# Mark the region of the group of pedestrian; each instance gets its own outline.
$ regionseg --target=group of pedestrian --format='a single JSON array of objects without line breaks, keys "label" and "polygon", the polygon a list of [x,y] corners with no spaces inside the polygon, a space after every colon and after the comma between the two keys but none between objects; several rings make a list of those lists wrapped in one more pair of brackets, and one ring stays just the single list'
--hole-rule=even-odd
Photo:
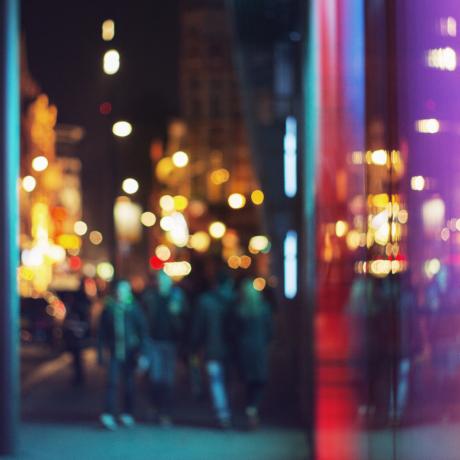
[{"label": "group of pedestrian", "polygon": [[[268,349],[272,334],[272,308],[262,292],[254,288],[252,279],[246,278],[236,281],[223,268],[214,271],[206,289],[192,297],[181,287],[162,271],[156,272],[143,292],[134,295],[129,281],[121,279],[114,282],[110,295],[106,298],[98,329],[98,362],[106,369],[107,379],[104,410],[99,420],[106,429],[115,430],[119,424],[129,427],[135,425],[134,408],[136,373],[143,373],[148,382],[149,395],[152,407],[151,414],[163,427],[171,424],[175,400],[176,374],[178,360],[182,359],[188,368],[193,392],[200,383],[196,381],[201,375],[201,369],[208,383],[209,392],[218,426],[224,429],[232,427],[232,412],[228,389],[228,376],[232,373],[238,375],[245,387],[245,411],[248,427],[255,428],[259,425],[259,407],[268,377]],[[122,385],[122,401],[118,401],[118,393]],[[121,402],[119,411],[116,402]]]}]

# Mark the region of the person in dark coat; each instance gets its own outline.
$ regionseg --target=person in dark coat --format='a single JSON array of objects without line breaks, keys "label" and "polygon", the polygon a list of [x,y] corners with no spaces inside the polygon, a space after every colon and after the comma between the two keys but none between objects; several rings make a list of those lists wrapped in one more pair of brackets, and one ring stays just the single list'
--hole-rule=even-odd
[{"label": "person in dark coat", "polygon": [[67,313],[63,325],[63,337],[67,350],[71,353],[73,360],[72,362],[74,371],[73,380],[73,385],[79,385],[84,384],[85,376],[82,353],[86,343],[90,337],[91,332],[90,327],[90,309],[91,303],[85,291],[84,282],[83,278],[79,288],[76,292],[66,292],[63,300],[67,309]]},{"label": "person in dark coat", "polygon": [[210,289],[199,297],[193,322],[192,337],[192,346],[195,352],[203,351],[214,410],[221,428],[229,428],[231,424],[231,416],[225,380],[225,372],[229,351],[228,336],[230,307],[235,298],[233,290],[233,281],[225,272],[221,271],[217,275],[215,282]]},{"label": "person in dark coat", "polygon": [[157,276],[157,285],[150,285],[142,295],[142,302],[146,311],[149,339],[149,377],[152,384],[152,399],[161,425],[169,425],[171,422],[177,353],[177,344],[182,335],[183,323],[183,318],[186,308],[186,299],[182,289],[175,285],[170,277],[161,270]]},{"label": "person in dark coat", "polygon": [[237,359],[242,378],[246,387],[246,414],[250,428],[256,428],[259,422],[259,407],[269,373],[269,344],[272,337],[272,318],[271,309],[262,292],[255,290],[252,279],[246,278],[241,281],[239,289],[239,297],[233,313],[233,323],[232,327],[237,349]]},{"label": "person in dark coat", "polygon": [[145,349],[146,336],[145,319],[142,310],[139,305],[134,299],[129,282],[125,280],[119,280],[114,287],[114,295],[107,299],[100,321],[98,332],[98,364],[105,366],[107,362],[104,351],[108,351],[109,356],[107,370],[107,381],[105,410],[100,417],[101,425],[110,430],[116,430],[117,422],[115,418],[118,387],[121,379],[124,379],[124,388],[123,411],[118,418],[120,423],[125,426],[133,426],[135,422],[133,417],[135,373],[139,353]]}]

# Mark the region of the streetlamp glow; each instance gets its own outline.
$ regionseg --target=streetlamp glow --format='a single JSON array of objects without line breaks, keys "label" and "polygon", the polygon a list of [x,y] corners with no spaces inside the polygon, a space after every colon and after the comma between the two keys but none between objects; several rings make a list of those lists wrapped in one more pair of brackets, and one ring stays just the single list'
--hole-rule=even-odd
[{"label": "streetlamp glow", "polygon": [[139,187],[139,185],[138,181],[133,178],[128,178],[123,181],[122,186],[123,191],[128,194],[134,194],[138,191]]},{"label": "streetlamp glow", "polygon": [[45,170],[48,166],[48,159],[44,156],[40,155],[40,156],[35,157],[32,162],[32,167],[35,171],[40,172]]},{"label": "streetlamp glow", "polygon": [[175,153],[174,153],[172,157],[173,164],[177,167],[180,168],[186,167],[189,162],[189,158],[188,155],[184,152],[183,151],[179,151]]},{"label": "streetlamp glow", "polygon": [[113,75],[117,73],[120,67],[120,55],[118,51],[113,49],[107,51],[104,55],[103,60],[103,68],[104,72],[108,75]]},{"label": "streetlamp glow", "polygon": [[126,137],[130,135],[132,131],[132,126],[129,122],[125,121],[119,121],[115,123],[114,122],[112,129],[113,134],[118,137]]}]

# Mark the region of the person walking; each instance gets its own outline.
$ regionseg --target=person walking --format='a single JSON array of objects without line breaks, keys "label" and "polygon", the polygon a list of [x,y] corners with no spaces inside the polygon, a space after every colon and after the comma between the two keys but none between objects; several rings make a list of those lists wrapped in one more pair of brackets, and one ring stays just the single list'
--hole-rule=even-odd
[{"label": "person walking", "polygon": [[151,285],[143,292],[142,299],[147,318],[149,341],[149,366],[148,375],[152,385],[152,398],[156,417],[162,426],[170,426],[173,406],[175,378],[176,374],[177,344],[182,335],[183,323],[183,318],[187,308],[185,295],[181,288],[174,284],[172,279],[161,270],[157,276],[157,285]]},{"label": "person walking", "polygon": [[230,305],[234,299],[233,288],[233,281],[225,272],[219,271],[209,290],[200,296],[197,303],[197,308],[194,316],[191,342],[195,353],[203,351],[213,406],[219,426],[224,429],[231,428],[231,416],[225,379],[225,369],[228,358],[229,348],[228,344],[229,318]]},{"label": "person walking", "polygon": [[[130,427],[136,423],[133,416],[135,385],[135,371],[139,354],[144,350],[146,338],[145,319],[139,304],[134,300],[130,284],[125,280],[118,280],[114,285],[113,295],[107,298],[101,317],[98,330],[98,361],[100,365],[107,366],[107,382],[104,412],[100,416],[100,421],[104,427],[110,430],[115,430],[118,425],[116,418],[118,389],[121,379],[124,383],[123,400],[123,410],[117,419],[123,426]],[[107,361],[105,355],[107,350],[109,357]]]},{"label": "person walking", "polygon": [[270,305],[265,299],[262,292],[255,290],[252,279],[246,278],[241,281],[238,292],[239,296],[232,315],[233,319],[232,329],[237,349],[237,360],[239,369],[246,388],[246,405],[245,410],[249,429],[255,429],[259,423],[259,407],[268,378],[269,370],[269,344],[272,337],[272,317]]}]

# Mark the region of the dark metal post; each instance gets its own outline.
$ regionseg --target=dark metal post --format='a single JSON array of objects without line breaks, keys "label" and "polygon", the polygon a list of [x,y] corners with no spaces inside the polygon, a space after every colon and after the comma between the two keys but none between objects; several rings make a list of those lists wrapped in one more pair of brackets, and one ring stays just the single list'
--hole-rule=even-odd
[{"label": "dark metal post", "polygon": [[18,338],[19,332],[18,313],[19,307],[16,278],[18,259],[18,187],[20,123],[19,102],[19,0],[0,0],[0,454],[14,454],[17,447],[17,439],[19,420],[19,389],[18,368],[19,346]]}]

